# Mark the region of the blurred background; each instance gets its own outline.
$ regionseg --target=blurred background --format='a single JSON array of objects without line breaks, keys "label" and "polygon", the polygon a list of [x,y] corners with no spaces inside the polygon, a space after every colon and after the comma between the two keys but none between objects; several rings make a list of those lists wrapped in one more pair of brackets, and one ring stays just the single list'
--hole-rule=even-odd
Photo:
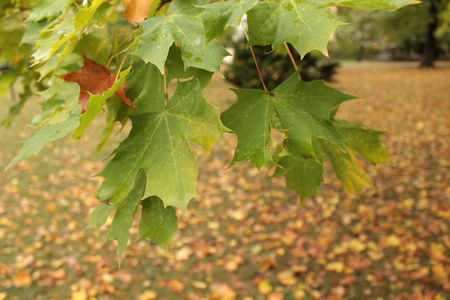
[{"label": "blurred background", "polygon": [[[326,163],[325,181],[316,196],[307,198],[302,206],[294,192],[285,191],[282,178],[271,178],[272,170],[264,169],[260,172],[250,164],[242,163],[228,169],[237,140],[233,134],[226,134],[212,147],[210,156],[194,148],[200,167],[196,198],[190,201],[187,218],[179,216],[180,229],[173,238],[168,252],[143,240],[136,240],[137,227],[132,227],[130,244],[119,268],[114,240],[103,243],[108,227],[86,230],[89,212],[99,204],[94,194],[102,179],[93,176],[103,169],[106,157],[126,135],[128,126],[100,153],[94,152],[105,120],[98,118],[81,140],[62,140],[50,144],[36,157],[32,157],[5,172],[0,172],[0,299],[273,299],[450,299],[450,158],[449,154],[450,92],[450,10],[449,1],[432,0],[394,12],[357,12],[342,8],[335,12],[340,19],[351,24],[339,27],[329,44],[330,59],[316,53],[310,53],[302,63],[304,80],[326,79],[330,85],[346,93],[363,97],[342,105],[337,117],[361,121],[373,129],[386,131],[381,140],[394,162],[383,165],[364,165],[376,189],[365,191],[359,199],[347,195]],[[261,88],[248,54],[237,33],[230,31],[236,38],[227,47],[234,49],[235,57],[226,65],[228,82],[216,77],[204,92],[205,98],[223,111],[236,101],[232,87]],[[4,170],[23,145],[17,141],[33,136],[36,130],[26,126],[40,110],[37,97],[26,103],[24,111],[7,127],[0,129],[0,169]],[[294,71],[283,48],[266,55],[268,49],[258,48],[257,53],[268,84],[273,87]],[[2,88],[0,119],[6,118],[10,106],[18,101],[17,95],[26,91],[18,82],[12,91]]]}]

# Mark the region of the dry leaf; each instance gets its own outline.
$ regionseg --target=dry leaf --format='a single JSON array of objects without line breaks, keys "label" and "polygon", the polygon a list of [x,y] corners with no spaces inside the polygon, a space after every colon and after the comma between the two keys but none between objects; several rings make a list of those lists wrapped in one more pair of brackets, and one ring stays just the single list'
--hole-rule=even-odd
[{"label": "dry leaf", "polygon": [[291,271],[284,271],[277,274],[277,278],[280,283],[285,286],[291,286],[295,284],[296,284],[297,281],[295,277]]},{"label": "dry leaf", "polygon": [[122,0],[123,2],[127,4],[127,6],[125,12],[123,16],[131,23],[135,25],[140,22],[146,19],[150,8],[150,4],[152,0]]},{"label": "dry leaf", "polygon": [[[82,113],[86,112],[86,105],[90,98],[89,93],[95,95],[99,95],[113,86],[118,73],[110,73],[108,69],[102,65],[88,58],[83,53],[84,65],[79,71],[73,71],[63,75],[55,75],[58,77],[68,82],[78,83],[80,87],[80,94],[78,103],[83,106]],[[125,86],[123,85],[118,88],[114,94],[118,96],[125,105],[133,106],[131,100],[126,97],[126,93]]]}]

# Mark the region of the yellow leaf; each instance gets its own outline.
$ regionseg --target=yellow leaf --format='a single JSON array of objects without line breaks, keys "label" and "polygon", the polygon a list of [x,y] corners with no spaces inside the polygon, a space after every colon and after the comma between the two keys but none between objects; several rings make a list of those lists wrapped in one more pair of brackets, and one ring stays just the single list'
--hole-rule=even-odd
[{"label": "yellow leaf", "polygon": [[443,265],[439,263],[436,263],[432,265],[433,277],[437,279],[439,281],[444,281],[447,279],[448,275]]},{"label": "yellow leaf", "polygon": [[30,286],[31,284],[31,278],[29,273],[25,270],[19,270],[16,275],[13,278],[14,285],[17,287]]},{"label": "yellow leaf", "polygon": [[76,291],[72,292],[72,298],[71,296],[70,300],[86,300],[87,298],[87,294],[85,290],[78,290],[80,291]]},{"label": "yellow leaf", "polygon": [[345,268],[345,265],[341,262],[331,262],[326,265],[326,270],[331,271],[333,271],[337,273],[342,273]]},{"label": "yellow leaf", "polygon": [[273,288],[268,280],[262,280],[258,285],[258,291],[262,294],[270,294],[268,293],[272,292]]},{"label": "yellow leaf", "polygon": [[45,207],[45,208],[48,213],[53,213],[56,209],[56,204],[52,202],[48,203],[47,203]]},{"label": "yellow leaf", "polygon": [[348,245],[350,249],[351,250],[356,253],[359,253],[365,250],[366,249],[366,245],[358,239],[352,239],[349,243],[349,245]]},{"label": "yellow leaf", "polygon": [[285,286],[291,286],[295,284],[296,284],[297,281],[295,277],[291,271],[284,271],[277,274],[277,278],[280,283]]},{"label": "yellow leaf", "polygon": [[206,289],[207,287],[207,283],[205,282],[199,281],[195,281],[192,283],[195,288],[202,289]]},{"label": "yellow leaf", "polygon": [[389,246],[393,247],[397,247],[401,244],[401,240],[395,235],[392,234],[388,236],[387,241]]},{"label": "yellow leaf", "polygon": [[184,247],[177,251],[177,252],[175,256],[176,260],[180,261],[184,261],[188,259],[192,253],[192,250],[188,247]]},{"label": "yellow leaf", "polygon": [[430,254],[431,258],[432,258],[439,261],[444,261],[446,258],[444,245],[437,243],[432,243],[430,249]]},{"label": "yellow leaf", "polygon": [[181,293],[184,290],[185,286],[182,282],[177,279],[170,279],[168,283],[168,288],[173,291],[177,293]]},{"label": "yellow leaf", "polygon": [[156,299],[157,295],[157,293],[155,291],[151,290],[146,290],[139,296],[139,300],[149,300]]}]

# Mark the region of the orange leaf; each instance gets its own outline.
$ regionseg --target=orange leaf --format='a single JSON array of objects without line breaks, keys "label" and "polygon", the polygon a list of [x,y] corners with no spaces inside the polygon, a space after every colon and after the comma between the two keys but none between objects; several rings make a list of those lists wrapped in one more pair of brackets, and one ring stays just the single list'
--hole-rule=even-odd
[{"label": "orange leaf", "polygon": [[[84,65],[79,71],[75,71],[62,75],[55,75],[67,82],[74,82],[80,85],[80,94],[78,103],[83,106],[82,115],[86,110],[86,105],[90,97],[89,94],[98,95],[111,88],[114,83],[118,73],[110,73],[108,69],[102,65],[88,58],[83,53]],[[124,104],[133,106],[131,100],[126,97],[125,85],[120,86],[114,94],[118,96]]]},{"label": "orange leaf", "polygon": [[150,8],[150,2],[153,0],[122,0],[123,2],[127,4],[126,11],[125,9],[124,17],[131,23],[135,25],[136,25],[136,23],[140,22],[146,19]]}]

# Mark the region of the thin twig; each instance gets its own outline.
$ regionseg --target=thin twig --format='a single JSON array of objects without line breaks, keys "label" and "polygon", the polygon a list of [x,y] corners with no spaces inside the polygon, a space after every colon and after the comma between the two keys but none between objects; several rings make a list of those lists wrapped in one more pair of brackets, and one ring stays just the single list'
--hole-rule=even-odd
[{"label": "thin twig", "polygon": [[[263,87],[265,91],[269,93],[269,90],[268,90],[263,78],[261,71],[258,64],[256,56],[254,52],[254,50],[252,46],[250,46],[250,47],[255,64],[261,81]],[[246,37],[247,41],[249,40],[249,37],[247,33],[244,25],[241,19],[240,23]]]}]

